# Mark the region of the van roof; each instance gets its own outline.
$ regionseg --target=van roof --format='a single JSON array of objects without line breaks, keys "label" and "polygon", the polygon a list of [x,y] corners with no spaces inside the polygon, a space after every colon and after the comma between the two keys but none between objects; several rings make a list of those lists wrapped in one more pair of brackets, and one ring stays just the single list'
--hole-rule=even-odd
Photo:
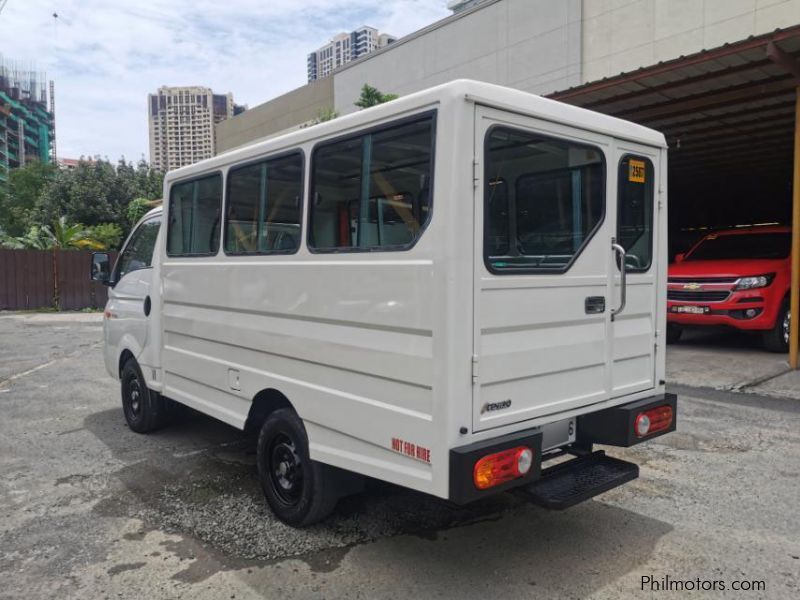
[{"label": "van roof", "polygon": [[277,151],[302,144],[310,140],[369,125],[374,122],[437,103],[444,104],[460,100],[528,115],[547,120],[570,123],[576,127],[655,147],[666,148],[667,144],[663,134],[652,129],[627,121],[518,90],[493,84],[465,79],[459,79],[396,99],[388,103],[345,115],[329,121],[252,143],[229,151],[214,157],[172,171],[167,174],[168,179],[176,179],[207,171],[269,152]]}]

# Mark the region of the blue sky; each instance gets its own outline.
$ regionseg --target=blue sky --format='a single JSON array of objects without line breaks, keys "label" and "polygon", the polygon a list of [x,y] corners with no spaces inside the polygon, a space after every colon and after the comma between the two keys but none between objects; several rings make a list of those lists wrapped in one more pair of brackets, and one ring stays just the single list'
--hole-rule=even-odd
[{"label": "blue sky", "polygon": [[306,55],[335,34],[366,24],[401,37],[450,14],[443,0],[9,0],[0,17],[0,52],[5,60],[34,65],[55,80],[58,148],[59,157],[102,156],[115,160],[122,156],[132,161],[148,155],[146,97],[162,85],[205,85],[217,92],[232,92],[237,103],[253,106],[306,83]]}]

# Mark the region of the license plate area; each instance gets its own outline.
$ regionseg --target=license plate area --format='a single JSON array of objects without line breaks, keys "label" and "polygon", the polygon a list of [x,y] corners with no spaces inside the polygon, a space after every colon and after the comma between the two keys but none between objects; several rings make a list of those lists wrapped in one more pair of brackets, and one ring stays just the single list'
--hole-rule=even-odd
[{"label": "license plate area", "polygon": [[711,311],[710,307],[706,306],[688,305],[677,305],[671,307],[670,311],[674,313],[683,314],[689,314],[700,315],[709,314]]}]

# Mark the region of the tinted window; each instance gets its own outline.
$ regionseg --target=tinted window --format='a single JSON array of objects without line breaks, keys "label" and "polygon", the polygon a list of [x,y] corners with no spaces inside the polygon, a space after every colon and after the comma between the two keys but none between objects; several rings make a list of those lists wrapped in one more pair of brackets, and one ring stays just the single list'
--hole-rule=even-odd
[{"label": "tinted window", "polygon": [[430,218],[434,146],[434,116],[430,115],[415,121],[388,127],[356,137],[319,146],[315,151],[312,163],[313,184],[311,196],[309,246],[322,251],[401,249],[413,243]]},{"label": "tinted window", "polygon": [[161,222],[160,218],[155,218],[142,223],[132,235],[118,261],[117,272],[114,279],[118,281],[125,275],[137,270],[151,267],[154,249]]},{"label": "tinted window", "polygon": [[167,235],[167,252],[169,256],[199,256],[216,254],[219,247],[219,238],[222,182],[220,174],[192,181],[173,185],[170,193],[168,230]]},{"label": "tinted window", "polygon": [[299,247],[303,168],[302,156],[298,154],[288,156],[247,166],[231,171],[228,176],[228,188],[225,245],[225,252],[236,254],[261,254],[294,252]]},{"label": "tinted window", "polygon": [[619,194],[617,235],[619,244],[626,250],[626,267],[632,271],[646,271],[652,263],[652,232],[654,193],[654,169],[651,161],[645,158],[625,156],[620,163],[618,177],[618,186]]},{"label": "tinted window", "polygon": [[783,259],[789,256],[791,249],[791,233],[761,233],[753,234],[712,235],[706,238],[687,256],[685,260],[751,259]]},{"label": "tinted window", "polygon": [[487,142],[484,242],[487,265],[498,273],[522,270],[564,271],[579,252],[603,218],[604,208],[604,165],[602,153],[595,148],[570,142],[541,137],[535,134],[495,127],[490,133]]}]

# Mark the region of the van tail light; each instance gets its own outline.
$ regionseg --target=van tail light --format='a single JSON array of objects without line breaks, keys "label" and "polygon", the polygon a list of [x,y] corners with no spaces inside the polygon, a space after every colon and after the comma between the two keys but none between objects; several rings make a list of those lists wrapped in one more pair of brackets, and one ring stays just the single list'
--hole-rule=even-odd
[{"label": "van tail light", "polygon": [[634,420],[634,432],[637,437],[640,438],[662,431],[666,430],[671,426],[673,419],[673,412],[672,407],[668,405],[664,405],[639,413]]},{"label": "van tail light", "polygon": [[525,445],[514,448],[491,454],[483,457],[476,462],[473,471],[473,478],[475,486],[481,490],[487,489],[526,475],[530,470],[533,464],[533,450]]}]

